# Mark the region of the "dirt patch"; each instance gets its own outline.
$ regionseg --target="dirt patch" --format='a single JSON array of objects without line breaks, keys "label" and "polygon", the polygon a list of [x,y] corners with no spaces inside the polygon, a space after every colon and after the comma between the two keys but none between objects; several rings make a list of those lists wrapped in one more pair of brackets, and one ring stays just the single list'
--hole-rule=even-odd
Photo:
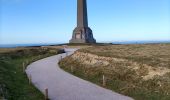
[{"label": "dirt patch", "polygon": [[145,80],[153,79],[155,75],[156,76],[162,76],[170,72],[170,69],[162,67],[158,67],[156,68],[149,66],[145,65],[148,70],[148,74],[144,76],[143,77],[144,81]]},{"label": "dirt patch", "polygon": [[74,53],[71,57],[75,60],[77,60],[84,64],[89,65],[98,65],[99,64],[103,66],[106,66],[110,64],[109,62],[114,61],[112,60],[116,61],[121,62],[125,61],[125,59],[121,59],[108,57],[104,57],[93,54],[80,52],[78,52]]}]

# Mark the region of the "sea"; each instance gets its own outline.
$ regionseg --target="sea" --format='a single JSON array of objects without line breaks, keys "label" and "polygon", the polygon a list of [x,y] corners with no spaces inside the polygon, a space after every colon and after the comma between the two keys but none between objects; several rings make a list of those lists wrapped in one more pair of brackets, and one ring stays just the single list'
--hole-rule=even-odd
[{"label": "sea", "polygon": [[[55,45],[68,44],[66,43],[38,43],[36,44],[0,44],[0,48],[9,48],[24,47],[28,47],[43,46],[48,46]],[[107,42],[101,42],[103,43],[118,44],[150,44],[165,43],[170,43],[170,40],[166,40],[168,41],[121,41]]]},{"label": "sea", "polygon": [[43,46],[56,45],[63,44],[61,43],[39,43],[35,44],[0,44],[0,48],[11,48],[24,47],[32,47]]},{"label": "sea", "polygon": [[111,43],[114,44],[153,44],[166,43],[170,43],[170,40],[165,40],[167,41],[163,40],[165,41],[116,41]]}]

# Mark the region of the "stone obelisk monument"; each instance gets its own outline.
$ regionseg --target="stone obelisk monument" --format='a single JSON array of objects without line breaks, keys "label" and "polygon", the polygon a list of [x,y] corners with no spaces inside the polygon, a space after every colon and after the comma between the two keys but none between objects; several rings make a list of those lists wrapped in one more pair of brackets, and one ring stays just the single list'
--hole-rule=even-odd
[{"label": "stone obelisk monument", "polygon": [[73,32],[72,39],[71,38],[70,43],[96,43],[96,41],[93,37],[93,35],[92,30],[88,27],[88,23],[87,8],[87,4],[86,0],[77,0],[77,27],[75,28]]}]

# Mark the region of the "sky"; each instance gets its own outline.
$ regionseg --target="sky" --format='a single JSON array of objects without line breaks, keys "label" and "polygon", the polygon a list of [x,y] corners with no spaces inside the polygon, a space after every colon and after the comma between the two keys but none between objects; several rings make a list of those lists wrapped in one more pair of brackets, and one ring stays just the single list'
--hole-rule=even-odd
[{"label": "sky", "polygon": [[[87,0],[88,8],[88,12],[89,26],[93,31],[94,36],[97,42],[102,42],[125,41],[155,41],[170,40],[170,0]],[[33,43],[31,44],[42,43],[67,43],[71,38],[73,29],[76,27],[76,21],[77,13],[76,9],[77,3],[76,5],[77,0],[0,0],[0,44],[26,44]]]}]

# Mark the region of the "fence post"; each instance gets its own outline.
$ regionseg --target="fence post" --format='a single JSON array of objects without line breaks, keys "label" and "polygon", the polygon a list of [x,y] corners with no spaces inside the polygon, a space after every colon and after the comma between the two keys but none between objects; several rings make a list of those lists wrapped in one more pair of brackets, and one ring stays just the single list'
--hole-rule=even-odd
[{"label": "fence post", "polygon": [[73,66],[71,66],[71,71],[73,74],[74,69],[73,71]]},{"label": "fence post", "polygon": [[3,84],[1,85],[0,83],[0,92],[2,95],[2,100],[6,99],[5,98],[3,88]]},{"label": "fence post", "polygon": [[30,64],[29,63],[28,59],[27,61],[26,59],[26,65]]},{"label": "fence post", "polygon": [[23,61],[23,73],[25,73],[25,63]]},{"label": "fence post", "polygon": [[29,76],[29,84],[31,84],[32,80],[32,76],[30,74]]},{"label": "fence post", "polygon": [[45,100],[48,100],[48,88],[46,88],[45,91]]},{"label": "fence post", "polygon": [[66,51],[66,56],[67,58],[68,54]]},{"label": "fence post", "polygon": [[106,86],[106,82],[104,74],[103,77],[103,86]]},{"label": "fence post", "polygon": [[60,59],[61,61],[62,59],[62,55]]}]

